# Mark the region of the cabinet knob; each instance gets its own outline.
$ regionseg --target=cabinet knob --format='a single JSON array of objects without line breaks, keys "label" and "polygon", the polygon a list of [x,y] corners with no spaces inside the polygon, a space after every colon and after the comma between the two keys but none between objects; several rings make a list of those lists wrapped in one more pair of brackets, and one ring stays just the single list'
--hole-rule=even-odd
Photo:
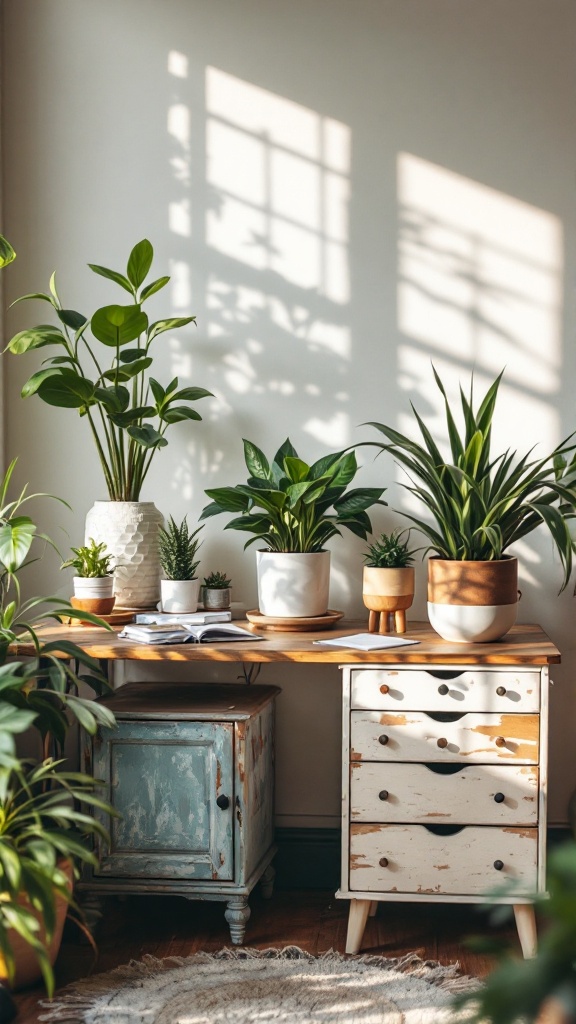
[{"label": "cabinet knob", "polygon": [[220,795],[216,800],[216,804],[220,809],[225,810],[229,807],[230,802],[228,797],[225,795]]},{"label": "cabinet knob", "polygon": [[385,695],[389,693],[389,686],[386,684],[382,684],[380,687],[380,692]]},{"label": "cabinet knob", "polygon": [[497,686],[496,691],[497,695],[502,696],[506,695],[506,688],[503,686]]},{"label": "cabinet knob", "polygon": [[506,746],[506,739],[501,736],[497,736],[495,740],[496,746],[501,747],[499,748]]},{"label": "cabinet knob", "polygon": [[381,857],[379,861],[379,865],[384,868],[388,866],[389,862],[387,857]]},{"label": "cabinet knob", "polygon": [[494,796],[494,800],[496,803],[500,803],[504,802],[505,798],[504,794],[500,792],[497,792]]},{"label": "cabinet knob", "polygon": [[499,860],[495,860],[493,865],[494,867],[497,871],[501,871],[503,869],[504,865],[503,861],[498,859]]},{"label": "cabinet knob", "polygon": [[387,800],[389,796],[389,792],[387,790],[383,790],[379,792],[379,799],[383,801]]},{"label": "cabinet knob", "polygon": [[446,738],[442,737],[437,740],[437,746],[442,749],[447,747],[448,745],[448,741]]},{"label": "cabinet knob", "polygon": [[379,736],[378,741],[381,745],[385,745],[389,743],[389,739],[388,735],[384,734],[383,734]]},{"label": "cabinet knob", "polygon": [[441,684],[438,688],[438,693],[441,695],[447,695],[449,692],[449,687],[445,684]]}]

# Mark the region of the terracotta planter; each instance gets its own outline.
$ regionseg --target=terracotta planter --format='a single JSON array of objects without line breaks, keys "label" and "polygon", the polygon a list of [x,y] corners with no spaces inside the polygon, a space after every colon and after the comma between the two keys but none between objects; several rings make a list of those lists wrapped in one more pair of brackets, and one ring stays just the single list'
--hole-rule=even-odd
[{"label": "terracotta planter", "polygon": [[518,564],[515,558],[487,561],[453,561],[433,557],[428,560],[428,614],[431,625],[443,638],[452,642],[491,642],[505,635],[516,621],[518,598]]},{"label": "terracotta planter", "polygon": [[106,598],[83,598],[72,596],[70,599],[70,603],[73,608],[99,616],[109,615],[112,611],[115,604],[115,600],[114,596]]},{"label": "terracotta planter", "polygon": [[405,612],[413,603],[415,584],[415,576],[413,567],[387,568],[365,566],[363,572],[363,599],[365,606],[370,610],[368,632],[388,633],[392,627],[399,633],[406,632],[406,621]]},{"label": "terracotta planter", "polygon": [[[8,933],[16,964],[16,975],[11,989],[16,990],[29,987],[39,982],[42,977],[41,971],[36,957],[31,947],[15,931],[11,930]],[[54,965],[60,949],[65,921],[69,904],[59,895],[56,900],[56,924],[53,936],[48,949],[48,953],[51,965]],[[71,893],[73,886],[73,871],[71,863],[67,861],[61,861],[57,866],[66,874],[68,881],[68,887]],[[8,976],[4,958],[0,952],[0,982],[8,985]],[[27,897],[23,896],[17,901],[20,905],[29,908]],[[45,943],[45,931],[42,926],[37,936],[41,942]],[[41,921],[40,914],[33,911],[37,919]]]},{"label": "terracotta planter", "polygon": [[330,552],[325,551],[309,553],[257,551],[258,590],[259,610],[262,615],[274,617],[295,618],[315,617],[326,614],[329,606]]},{"label": "terracotta planter", "polygon": [[179,581],[162,579],[160,582],[162,611],[168,613],[188,613],[197,611],[200,586],[199,578]]}]

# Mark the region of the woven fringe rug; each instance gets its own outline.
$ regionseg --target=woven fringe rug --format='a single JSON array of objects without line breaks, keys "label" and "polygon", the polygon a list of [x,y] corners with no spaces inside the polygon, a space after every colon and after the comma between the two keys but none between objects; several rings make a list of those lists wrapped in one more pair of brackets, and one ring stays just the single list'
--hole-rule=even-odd
[{"label": "woven fringe rug", "polygon": [[478,982],[458,975],[458,964],[445,967],[410,954],[398,960],[375,956],[346,957],[331,951],[315,957],[294,946],[281,949],[224,949],[217,954],[200,953],[188,958],[174,957],[158,961],[151,956],[74,984],[57,995],[53,1001],[41,1003],[44,1009],[39,1019],[52,1024],[271,1024],[447,1024],[465,1019],[461,1011],[457,1015],[451,1007],[453,994],[477,987]]}]

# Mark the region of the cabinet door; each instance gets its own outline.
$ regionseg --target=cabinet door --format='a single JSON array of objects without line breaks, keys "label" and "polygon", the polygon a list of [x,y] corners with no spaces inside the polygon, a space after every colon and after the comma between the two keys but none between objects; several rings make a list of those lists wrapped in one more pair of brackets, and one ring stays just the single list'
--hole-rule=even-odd
[{"label": "cabinet door", "polygon": [[[106,797],[120,817],[103,820],[112,838],[109,850],[101,849],[98,876],[116,877],[230,880],[234,878],[233,833],[233,723],[198,722],[120,721],[117,729],[94,741],[94,774],[106,783]],[[219,796],[228,798],[228,804],[222,808],[215,803]]]}]

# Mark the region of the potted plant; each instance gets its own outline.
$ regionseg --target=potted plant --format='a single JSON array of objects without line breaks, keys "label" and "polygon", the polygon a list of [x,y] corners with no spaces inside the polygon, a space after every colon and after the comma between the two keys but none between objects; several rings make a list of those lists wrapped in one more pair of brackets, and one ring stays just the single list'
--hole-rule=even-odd
[{"label": "potted plant", "polygon": [[204,578],[204,583],[202,589],[202,601],[203,605],[206,610],[226,610],[230,608],[231,598],[231,581],[224,572],[217,571],[213,571]]},{"label": "potted plant", "polygon": [[328,611],[330,554],[324,545],[344,527],[364,540],[372,529],[367,509],[379,501],[384,488],[358,488],[347,490],[358,469],[354,452],[339,452],[325,456],[311,465],[303,462],[288,438],[279,449],[270,463],[261,450],[250,441],[244,440],[244,455],[249,477],[246,484],[205,490],[212,501],[202,512],[201,519],[225,512],[237,514],[225,527],[254,534],[244,547],[260,541],[266,546],[257,552],[259,611],[264,616],[293,618],[322,616]]},{"label": "potted plant", "polygon": [[363,602],[369,610],[369,632],[387,633],[392,620],[398,633],[404,633],[406,629],[406,610],[412,605],[415,586],[413,562],[415,552],[408,549],[409,531],[401,532],[398,528],[388,535],[384,533],[370,545],[364,556],[363,581]]},{"label": "potted plant", "polygon": [[543,523],[548,529],[563,568],[562,590],[567,584],[571,573],[573,544],[568,521],[574,517],[576,502],[576,464],[573,454],[576,444],[570,436],[543,458],[531,459],[529,453],[518,459],[515,452],[491,453],[491,428],[502,372],[493,382],[474,411],[472,378],[469,398],[460,390],[464,430],[459,432],[442,382],[434,368],[434,378],[444,400],[450,457],[445,459],[419,413],[412,407],[423,443],[410,439],[389,426],[375,422],[369,424],[385,435],[385,442],[367,442],[395,455],[413,482],[406,489],[422,504],[432,521],[402,512],[430,541],[426,550],[434,553],[428,563],[428,614],[433,628],[445,639],[457,642],[488,642],[503,636],[516,620],[518,596],[518,571],[516,558],[506,553],[513,543],[525,537]]},{"label": "potted plant", "polygon": [[196,557],[200,542],[197,537],[202,528],[202,525],[190,533],[186,515],[178,527],[172,516],[170,516],[167,526],[159,528],[159,547],[161,567],[163,575],[160,582],[162,611],[170,613],[187,613],[196,611],[198,604],[200,583],[196,573],[199,563]]},{"label": "potted plant", "polygon": [[[32,548],[40,540],[51,543],[25,512],[24,505],[40,495],[29,495],[26,487],[15,500],[9,500],[8,491],[16,460],[12,461],[0,485],[0,950],[4,957],[3,976],[14,977],[14,945],[19,968],[28,979],[28,966],[22,968],[21,942],[38,962],[37,977],[42,973],[49,993],[53,990],[52,962],[55,955],[57,909],[62,900],[72,902],[65,875],[71,878],[72,869],[60,862],[91,859],[90,844],[84,837],[101,830],[72,805],[76,797],[86,804],[102,806],[94,794],[95,781],[85,774],[62,773],[59,758],[72,721],[94,735],[99,725],[114,727],[115,718],[108,708],[80,695],[80,686],[87,686],[98,695],[111,691],[97,661],[66,639],[42,644],[36,627],[51,618],[86,618],[105,627],[95,616],[76,610],[59,597],[31,597],[21,600],[20,574],[36,560]],[[33,727],[40,735],[43,756],[37,765],[23,761],[16,753],[15,737]],[[37,655],[24,661],[7,657],[10,648],[17,649],[18,640],[32,641]]]},{"label": "potted plant", "polygon": [[115,599],[113,592],[114,577],[113,576],[112,555],[106,551],[105,542],[96,543],[94,539],[90,538],[89,544],[71,549],[74,556],[62,563],[61,568],[75,567],[77,573],[73,578],[74,594],[71,600],[72,606],[99,615],[109,614],[114,607]]},{"label": "potted plant", "polygon": [[40,300],[49,303],[58,321],[56,325],[42,324],[17,333],[7,347],[15,355],[54,348],[54,352],[22,387],[22,397],[37,395],[50,406],[74,409],[88,424],[98,453],[110,501],[98,501],[87,515],[86,538],[104,541],[119,567],[115,577],[116,604],[127,607],[149,607],[158,600],[159,582],[157,533],[162,517],[152,502],[140,502],[140,493],[156,451],[167,445],[166,432],[172,423],[202,419],[192,404],[211,393],[200,387],[180,387],[177,376],[165,386],[148,373],[153,363],[152,345],[159,336],[195,322],[195,317],[172,317],[150,322],[142,305],[168,284],[170,277],[162,276],[145,285],[153,260],[153,247],[146,238],[132,248],[125,273],[90,263],[90,270],[116,283],[130,297],[127,305],[114,304],[98,308],[90,317],[62,305],[53,274],[48,292],[31,293],[15,301]]}]

